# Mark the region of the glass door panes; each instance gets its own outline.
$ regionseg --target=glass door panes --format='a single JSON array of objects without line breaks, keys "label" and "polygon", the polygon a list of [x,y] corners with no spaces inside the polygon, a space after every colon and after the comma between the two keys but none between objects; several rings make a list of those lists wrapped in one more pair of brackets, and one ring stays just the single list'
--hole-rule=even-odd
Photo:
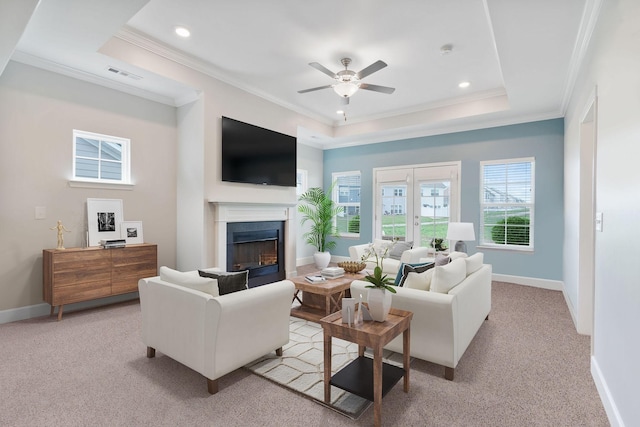
[{"label": "glass door panes", "polygon": [[432,239],[437,238],[446,238],[451,206],[450,200],[451,196],[451,181],[447,180],[439,180],[441,181],[419,182],[420,204],[419,229],[416,234],[419,235],[419,242],[414,243],[414,245],[425,246],[431,246]]},{"label": "glass door panes", "polygon": [[381,220],[381,231],[383,239],[397,239],[401,241],[405,241],[407,234],[407,185],[398,183],[390,183],[381,186],[381,212],[378,213]]}]

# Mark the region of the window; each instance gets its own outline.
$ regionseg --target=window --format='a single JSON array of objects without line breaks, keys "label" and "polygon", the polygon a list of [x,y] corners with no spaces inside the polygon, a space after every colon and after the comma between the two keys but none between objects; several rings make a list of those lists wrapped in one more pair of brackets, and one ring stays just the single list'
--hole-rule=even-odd
[{"label": "window", "polygon": [[360,202],[361,180],[360,171],[354,172],[344,172],[332,174],[332,182],[335,182],[333,196],[334,202],[339,206],[343,206],[343,212],[336,219],[336,225],[340,234],[344,236],[358,236],[360,232]]},{"label": "window", "polygon": [[100,183],[130,184],[130,164],[129,159],[130,139],[104,135],[76,130],[73,130],[73,180]]},{"label": "window", "polygon": [[405,193],[405,189],[403,188],[395,188],[394,191],[394,196],[397,197],[403,197],[405,196],[404,191]]},{"label": "window", "polygon": [[534,204],[534,178],[535,160],[531,158],[505,160],[481,162],[481,188],[480,201],[482,210],[480,244],[490,246],[498,246],[512,249],[533,250]]}]

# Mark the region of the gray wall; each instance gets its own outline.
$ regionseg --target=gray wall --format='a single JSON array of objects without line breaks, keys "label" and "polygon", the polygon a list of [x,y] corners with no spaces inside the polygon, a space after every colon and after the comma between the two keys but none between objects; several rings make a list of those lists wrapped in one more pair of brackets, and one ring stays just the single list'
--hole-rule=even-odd
[{"label": "gray wall", "polygon": [[[535,251],[531,253],[482,248],[486,262],[493,264],[493,273],[533,278],[555,280],[562,280],[563,193],[563,119],[557,119],[538,122],[442,135],[330,150],[325,151],[324,162],[324,185],[329,186],[332,172],[360,170],[362,175],[361,208],[361,239],[341,238],[333,255],[348,256],[348,246],[372,241],[373,168],[404,165],[410,165],[452,161],[461,161],[461,221],[474,223],[475,229],[479,229],[480,210],[479,162],[484,160],[535,157],[536,195],[534,237]],[[476,243],[467,241],[468,250],[471,254],[476,251]]]},{"label": "gray wall", "polygon": [[[158,264],[174,266],[176,258],[176,109],[116,91],[15,62],[10,62],[0,78],[0,204],[0,311],[35,305],[42,303],[42,249],[56,247],[56,231],[49,230],[59,219],[71,233],[65,233],[65,247],[80,247],[86,236],[86,198],[123,199],[124,220],[142,220],[145,241],[158,244]],[[135,184],[133,191],[81,188],[72,188],[67,184],[72,172],[72,129],[76,129],[131,138],[132,179]],[[35,206],[46,207],[46,220],[34,220]]]}]

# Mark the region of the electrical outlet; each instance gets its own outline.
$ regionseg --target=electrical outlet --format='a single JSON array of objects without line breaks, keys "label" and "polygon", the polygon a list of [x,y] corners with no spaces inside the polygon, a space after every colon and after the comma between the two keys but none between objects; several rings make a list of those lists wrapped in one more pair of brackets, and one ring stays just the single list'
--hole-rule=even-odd
[{"label": "electrical outlet", "polygon": [[36,206],[35,209],[35,219],[37,220],[41,220],[46,219],[46,207],[40,206]]},{"label": "electrical outlet", "polygon": [[596,212],[595,219],[595,230],[601,232],[603,231],[603,213],[601,212]]}]

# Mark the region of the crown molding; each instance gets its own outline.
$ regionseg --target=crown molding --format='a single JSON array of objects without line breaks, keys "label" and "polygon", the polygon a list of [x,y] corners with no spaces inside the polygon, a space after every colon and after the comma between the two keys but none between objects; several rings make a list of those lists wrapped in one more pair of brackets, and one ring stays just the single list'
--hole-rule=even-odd
[{"label": "crown molding", "polygon": [[603,0],[587,0],[583,13],[578,33],[570,61],[569,69],[564,87],[564,91],[561,103],[561,110],[564,116],[566,112],[572,96],[579,73],[589,47],[590,43],[600,12]]},{"label": "crown molding", "polygon": [[71,67],[57,63],[53,61],[27,53],[22,51],[16,50],[11,58],[14,61],[80,80],[112,89],[173,107],[177,106],[173,98],[165,96],[132,86],[117,82],[110,79]]},{"label": "crown molding", "polygon": [[231,77],[218,67],[210,63],[175,49],[154,39],[149,36],[126,25],[114,35],[119,39],[157,55],[216,79],[256,96],[317,121],[326,125],[332,126],[333,122],[324,117],[295,105],[285,102],[239,80]]}]

